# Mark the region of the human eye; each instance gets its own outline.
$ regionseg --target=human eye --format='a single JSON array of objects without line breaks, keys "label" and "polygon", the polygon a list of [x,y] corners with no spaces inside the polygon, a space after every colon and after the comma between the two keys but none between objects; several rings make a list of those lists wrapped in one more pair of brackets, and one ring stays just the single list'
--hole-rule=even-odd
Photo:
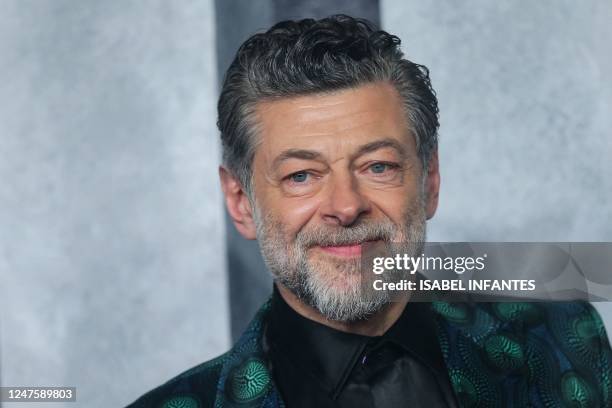
[{"label": "human eye", "polygon": [[281,185],[284,192],[290,195],[302,195],[309,194],[315,191],[320,184],[319,182],[322,177],[322,173],[309,169],[307,170],[300,170],[291,173],[282,178],[282,183]]},{"label": "human eye", "polygon": [[283,177],[282,181],[284,185],[288,188],[295,189],[302,189],[306,187],[314,184],[320,177],[319,173],[313,170],[300,170],[291,173]]},{"label": "human eye", "polygon": [[396,171],[399,167],[399,165],[394,163],[384,162],[376,162],[369,165],[368,168],[369,172],[377,176],[385,175],[385,176]]},{"label": "human eye", "polygon": [[297,184],[301,184],[304,183],[309,180],[309,179],[312,175],[309,172],[305,171],[299,171],[289,175],[287,178],[292,182]]}]

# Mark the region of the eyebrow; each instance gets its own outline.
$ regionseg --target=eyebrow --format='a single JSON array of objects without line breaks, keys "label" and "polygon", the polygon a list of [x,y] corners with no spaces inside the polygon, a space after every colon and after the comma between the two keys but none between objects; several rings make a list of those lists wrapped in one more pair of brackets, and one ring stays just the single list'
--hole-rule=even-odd
[{"label": "eyebrow", "polygon": [[284,151],[273,160],[272,164],[272,168],[275,169],[283,162],[289,159],[316,160],[323,161],[323,157],[322,154],[315,151],[303,149],[289,149]]},{"label": "eyebrow", "polygon": [[[406,155],[405,147],[395,139],[389,138],[384,138],[361,146],[351,157],[351,161],[362,155],[384,148],[394,148],[403,159]],[[277,156],[272,163],[272,168],[275,169],[283,162],[290,159],[295,159],[310,160],[323,161],[323,155],[316,151],[305,149],[287,149]]]},{"label": "eyebrow", "polygon": [[403,160],[406,155],[406,151],[404,146],[396,140],[391,138],[386,138],[384,139],[378,140],[367,144],[360,147],[356,153],[351,156],[351,161],[360,156],[380,149],[389,147],[397,151]]}]

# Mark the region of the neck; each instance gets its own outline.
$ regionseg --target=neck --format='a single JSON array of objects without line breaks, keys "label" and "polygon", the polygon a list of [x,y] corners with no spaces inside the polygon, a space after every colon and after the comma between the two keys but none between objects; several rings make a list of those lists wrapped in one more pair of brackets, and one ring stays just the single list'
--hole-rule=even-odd
[{"label": "neck", "polygon": [[286,303],[296,312],[306,318],[340,331],[367,336],[381,336],[397,321],[407,304],[407,298],[400,301],[388,303],[385,307],[367,319],[351,322],[336,321],[330,320],[325,317],[317,310],[301,301],[297,296],[282,284],[275,282],[280,294]]}]

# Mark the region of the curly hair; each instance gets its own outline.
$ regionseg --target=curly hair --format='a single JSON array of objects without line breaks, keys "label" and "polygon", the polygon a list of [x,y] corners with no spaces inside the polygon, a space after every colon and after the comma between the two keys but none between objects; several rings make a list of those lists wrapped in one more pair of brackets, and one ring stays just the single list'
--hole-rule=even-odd
[{"label": "curly hair", "polygon": [[418,147],[418,153],[424,167],[428,164],[431,154],[437,148],[438,116],[438,105],[436,95],[431,85],[427,68],[403,58],[398,37],[378,29],[369,21],[344,15],[334,15],[320,20],[309,19],[279,22],[266,32],[253,35],[242,44],[226,73],[218,102],[218,125],[221,135],[224,165],[238,178],[247,193],[251,192],[252,163],[255,152],[257,132],[257,123],[254,114],[256,103],[265,100],[341,90],[373,82],[386,81],[392,84],[401,96],[407,120]]}]

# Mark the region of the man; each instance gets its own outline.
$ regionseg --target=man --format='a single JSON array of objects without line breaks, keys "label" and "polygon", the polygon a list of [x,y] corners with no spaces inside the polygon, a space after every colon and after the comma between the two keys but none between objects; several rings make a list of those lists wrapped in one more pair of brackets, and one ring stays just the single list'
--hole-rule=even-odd
[{"label": "man", "polygon": [[266,265],[275,279],[273,294],[232,349],[220,357],[189,370],[140,398],[130,407],[506,407],[597,407],[612,406],[611,354],[603,324],[594,309],[586,303],[416,303],[404,298],[392,302],[385,292],[368,293],[361,288],[360,259],[367,244],[403,242],[405,253],[420,254],[425,240],[426,221],[436,212],[440,182],[437,149],[438,107],[426,68],[402,58],[398,39],[367,22],[343,15],[324,19],[282,22],[244,42],[227,72],[219,102],[219,118],[224,162],[219,173],[227,207],[236,228],[247,239],[258,239]]}]

